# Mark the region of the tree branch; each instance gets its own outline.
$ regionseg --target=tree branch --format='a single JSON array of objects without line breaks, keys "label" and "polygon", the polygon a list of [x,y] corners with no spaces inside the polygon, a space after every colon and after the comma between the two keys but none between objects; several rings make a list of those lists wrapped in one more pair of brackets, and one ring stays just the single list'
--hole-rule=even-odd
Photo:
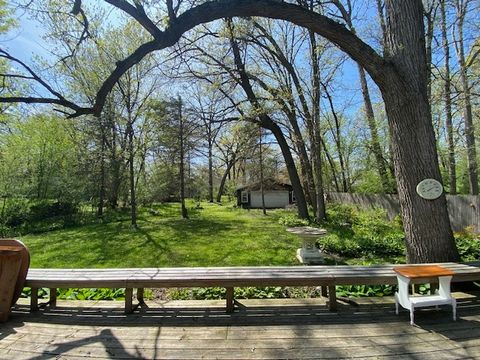
[{"label": "tree branch", "polygon": [[[273,0],[225,0],[209,1],[188,10],[176,18],[164,31],[160,31],[148,16],[124,0],[103,0],[106,2],[122,10],[134,18],[153,36],[154,40],[143,44],[133,53],[125,59],[117,63],[115,69],[105,81],[97,93],[95,104],[91,112],[99,115],[104,105],[108,94],[118,80],[126,71],[139,62],[146,56],[154,51],[164,49],[175,44],[183,34],[198,25],[222,18],[242,16],[258,16],[276,19],[285,20],[308,29],[328,39],[345,52],[367,70],[372,78],[382,90],[389,82],[389,75],[395,75],[393,65],[388,62],[372,48],[344,26],[329,18],[297,5]],[[81,1],[75,0],[75,6],[80,5]],[[77,115],[83,115],[82,111]]]}]

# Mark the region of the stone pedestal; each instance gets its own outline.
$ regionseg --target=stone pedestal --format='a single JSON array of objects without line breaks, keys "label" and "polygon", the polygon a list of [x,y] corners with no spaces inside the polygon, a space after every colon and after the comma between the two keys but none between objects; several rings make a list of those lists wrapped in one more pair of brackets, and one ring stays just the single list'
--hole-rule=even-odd
[{"label": "stone pedestal", "polygon": [[324,263],[324,258],[322,253],[315,245],[318,238],[327,234],[327,230],[306,226],[308,227],[303,227],[287,228],[288,232],[298,235],[302,240],[302,248],[297,249],[296,256],[301,263],[309,265],[322,264]]}]

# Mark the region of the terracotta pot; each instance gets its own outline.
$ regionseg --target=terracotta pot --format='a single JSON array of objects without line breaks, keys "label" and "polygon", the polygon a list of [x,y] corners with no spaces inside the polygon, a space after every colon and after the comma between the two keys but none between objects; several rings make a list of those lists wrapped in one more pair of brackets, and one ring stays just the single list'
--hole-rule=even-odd
[{"label": "terracotta pot", "polygon": [[29,252],[27,248],[21,241],[14,239],[0,239],[0,247],[11,247],[17,249],[20,255],[21,261],[20,267],[15,285],[13,296],[10,305],[13,306],[21,295],[24,285],[28,271],[30,263],[30,257]]},{"label": "terracotta pot", "polygon": [[18,276],[21,264],[21,250],[15,247],[7,246],[0,246],[0,322],[3,322],[7,320],[9,315],[13,297]]}]

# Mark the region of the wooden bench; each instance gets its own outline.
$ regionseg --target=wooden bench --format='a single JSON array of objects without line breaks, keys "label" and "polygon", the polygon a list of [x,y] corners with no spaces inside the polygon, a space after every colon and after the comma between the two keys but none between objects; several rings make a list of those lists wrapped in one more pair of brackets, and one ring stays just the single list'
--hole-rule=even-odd
[{"label": "wooden bench", "polygon": [[[223,267],[201,268],[145,268],[109,269],[29,269],[25,286],[31,288],[31,311],[38,310],[38,288],[51,288],[49,305],[54,307],[56,303],[56,288],[125,288],[125,313],[133,313],[133,289],[137,289],[137,297],[139,304],[143,302],[143,288],[178,288],[201,287],[226,287],[226,312],[234,312],[234,287],[261,286],[320,286],[324,289],[328,288],[329,309],[335,311],[337,303],[335,285],[376,285],[397,284],[396,274],[393,269],[396,265],[379,265],[377,266],[296,266],[274,267]],[[480,280],[480,261],[470,263],[441,263],[440,265],[451,270],[455,273],[452,282],[458,282]],[[423,279],[423,282],[436,282],[438,279]],[[321,291],[323,295],[327,296],[326,291]]]}]

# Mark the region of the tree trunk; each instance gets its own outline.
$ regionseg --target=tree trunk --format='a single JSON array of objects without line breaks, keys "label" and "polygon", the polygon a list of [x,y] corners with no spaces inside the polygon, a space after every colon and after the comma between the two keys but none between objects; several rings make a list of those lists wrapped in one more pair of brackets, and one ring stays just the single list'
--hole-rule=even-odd
[{"label": "tree trunk", "polygon": [[131,225],[133,228],[137,228],[137,213],[136,194],[135,183],[134,160],[134,133],[133,126],[130,113],[127,127],[128,139],[129,168],[129,177],[130,195],[131,217]]},{"label": "tree trunk", "polygon": [[260,187],[262,203],[262,210],[264,215],[266,215],[265,197],[264,190],[264,179],[263,158],[262,139],[263,135],[261,126],[259,129],[259,152],[260,172]]},{"label": "tree trunk", "polygon": [[320,138],[322,147],[332,172],[332,176],[334,183],[336,192],[341,192],[341,189],[338,181],[338,177],[335,163],[332,157],[329,152],[326,144],[323,138],[322,137]]},{"label": "tree trunk", "polygon": [[243,63],[238,45],[233,35],[233,25],[230,19],[226,21],[230,32],[230,41],[233,51],[235,64],[240,77],[239,82],[240,85],[246,94],[249,101],[255,110],[255,111],[259,113],[258,118],[262,127],[272,132],[282,152],[293,190],[297,203],[298,215],[300,218],[309,219],[308,209],[305,196],[295,163],[291,153],[289,145],[281,129],[268,115],[264,113],[260,105],[251,85]]},{"label": "tree trunk", "polygon": [[445,105],[446,123],[448,151],[448,161],[450,193],[452,195],[456,194],[457,182],[456,170],[455,149],[453,130],[453,122],[451,96],[451,78],[449,60],[450,62],[450,51],[447,30],[447,25],[445,4],[445,0],[441,0],[440,4],[442,37],[442,43],[445,56],[444,93],[443,91]]},{"label": "tree trunk", "polygon": [[386,194],[392,191],[390,186],[386,167],[382,149],[380,145],[376,121],[370,96],[366,75],[364,69],[358,64],[358,68],[365,109],[365,114],[371,137],[371,143],[373,155],[374,155],[377,169],[382,185],[383,190]]},{"label": "tree trunk", "polygon": [[331,112],[334,119],[335,125],[335,129],[332,130],[334,136],[334,140],[337,150],[339,159],[339,163],[341,172],[342,190],[344,192],[348,192],[349,188],[348,183],[348,176],[343,154],[343,147],[341,139],[342,135],[341,134],[340,126],[340,122],[335,109],[332,98],[325,84],[322,83],[323,88],[328,100]]},{"label": "tree trunk", "polygon": [[382,38],[381,36],[381,41],[383,49],[383,54],[388,54],[388,46],[386,26],[385,19],[384,9],[384,5],[382,0],[376,0],[377,12],[380,25],[381,32]]},{"label": "tree trunk", "polygon": [[211,131],[209,131],[208,138],[208,188],[209,202],[212,203],[214,202],[213,189],[213,142],[211,138]]},{"label": "tree trunk", "polygon": [[308,208],[300,179],[287,141],[280,127],[270,119],[265,118],[261,120],[263,128],[270,130],[274,136],[282,152],[293,190],[294,195],[296,199],[299,218],[309,219]]},{"label": "tree trunk", "polygon": [[185,203],[185,178],[184,159],[185,155],[184,142],[184,124],[182,112],[182,101],[179,96],[178,103],[179,130],[180,154],[179,172],[180,180],[180,191],[181,211],[181,215],[183,219],[188,219],[188,212]]},{"label": "tree trunk", "polygon": [[424,12],[427,21],[427,27],[425,36],[426,46],[426,63],[427,71],[426,75],[427,77],[426,81],[427,87],[427,95],[430,105],[432,98],[431,74],[432,56],[432,44],[434,36],[435,4],[433,2],[430,9],[425,9]]},{"label": "tree trunk", "polygon": [[454,242],[446,205],[446,198],[444,194],[434,200],[425,200],[416,193],[416,185],[425,178],[433,178],[441,182],[435,138],[427,94],[425,50],[422,1],[386,0],[388,39],[391,58],[394,68],[385,75],[388,80],[384,82],[382,92],[388,116],[391,135],[396,177],[403,222],[406,235],[407,253],[407,261],[413,263],[452,261],[459,261],[459,255]]},{"label": "tree trunk", "polygon": [[291,126],[293,131],[292,138],[293,136],[293,141],[299,160],[300,164],[300,168],[303,178],[304,182],[305,194],[307,198],[308,202],[312,207],[316,214],[317,208],[315,198],[315,183],[313,175],[313,171],[312,166],[309,159],[302,133],[298,124],[295,113],[290,113],[288,117]]},{"label": "tree trunk", "polygon": [[[390,186],[382,150],[380,145],[375,117],[369,91],[365,70],[361,65],[357,63],[365,110],[365,114],[370,131],[371,137],[371,146],[375,159],[377,170],[385,193],[391,192]],[[340,11],[345,21],[352,32],[356,33],[355,27],[353,26],[352,15],[352,8],[350,2],[348,7],[343,6],[338,0],[334,0],[335,4]],[[382,5],[381,0],[377,0],[377,7],[382,33],[382,45],[385,46],[386,40],[385,35],[386,31]],[[333,114],[334,113],[332,103],[330,100]]]},{"label": "tree trunk", "polygon": [[458,18],[456,46],[458,62],[460,67],[460,75],[463,93],[464,111],[463,115],[464,119],[467,150],[468,170],[468,174],[470,189],[470,194],[474,195],[478,195],[479,191],[476,147],[475,134],[472,111],[470,88],[465,58],[463,28],[465,12],[464,4],[457,1],[457,16]]},{"label": "tree trunk", "polygon": [[101,117],[95,117],[95,118],[99,124],[100,122],[101,142],[100,167],[100,178],[99,201],[97,215],[101,219],[103,217],[104,209],[105,187],[105,157],[104,153],[105,153],[106,142],[103,124],[101,122]]},{"label": "tree trunk", "polygon": [[233,167],[234,170],[234,166],[236,162],[236,154],[234,153],[231,160],[227,163],[227,167],[221,179],[217,195],[216,201],[219,203],[221,202],[221,197],[223,194],[226,181],[227,177]]},{"label": "tree trunk", "polygon": [[313,172],[315,188],[315,203],[316,205],[315,220],[319,223],[326,220],[326,208],[324,198],[324,194],[322,168],[323,168],[321,153],[320,115],[320,71],[318,61],[316,34],[309,30],[310,48],[310,55],[312,63],[313,79],[312,78],[313,105],[312,118],[308,125],[311,145],[311,157],[313,165]]}]

